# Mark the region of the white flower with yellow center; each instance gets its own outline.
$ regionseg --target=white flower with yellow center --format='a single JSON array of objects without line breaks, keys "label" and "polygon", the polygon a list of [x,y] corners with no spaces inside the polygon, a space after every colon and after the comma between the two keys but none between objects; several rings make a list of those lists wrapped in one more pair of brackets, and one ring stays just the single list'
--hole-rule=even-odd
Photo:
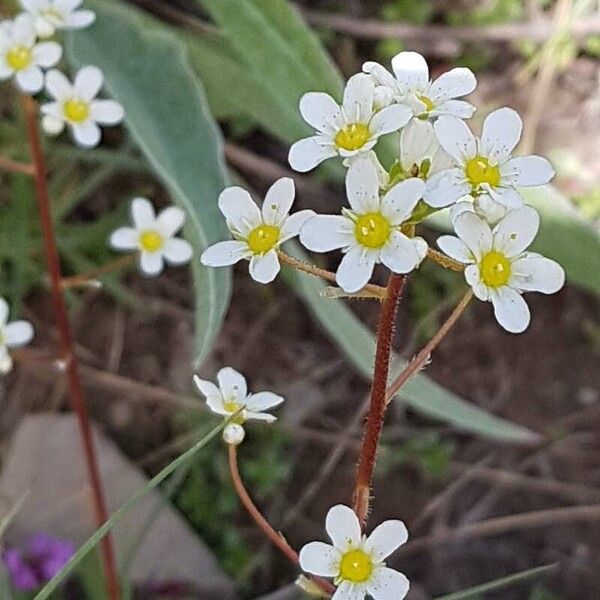
[{"label": "white flower with yellow center", "polygon": [[393,74],[380,64],[375,62],[365,62],[362,70],[371,76],[376,85],[376,96],[389,102],[400,102],[411,106],[414,116],[423,119],[433,119],[443,115],[449,115],[461,118],[471,118],[476,108],[468,102],[455,99],[473,92],[477,84],[474,74],[468,68],[455,68],[443,74],[431,83],[429,76],[429,68],[423,56],[415,52],[401,52],[391,60]]},{"label": "white flower with yellow center", "polygon": [[53,36],[56,30],[68,30],[81,29],[86,27],[93,23],[95,19],[95,13],[90,10],[76,10],[83,4],[83,0],[21,0],[21,6],[33,17],[37,34],[43,38]]},{"label": "white flower with yellow center", "polygon": [[9,311],[9,307],[4,298],[0,297],[0,374],[6,374],[12,367],[13,362],[9,353],[9,349],[22,346],[28,344],[34,336],[34,331],[32,325],[27,321],[21,320],[8,323]]},{"label": "white flower with yellow center", "polygon": [[523,200],[516,187],[536,186],[548,183],[554,175],[554,170],[549,161],[542,157],[533,155],[513,157],[511,155],[521,136],[522,122],[517,112],[509,108],[505,107],[494,111],[487,116],[484,122],[481,138],[475,137],[468,127],[462,120],[452,117],[440,117],[433,126],[441,146],[453,158],[453,168],[438,173],[432,178],[425,199],[431,206],[440,207],[451,205],[460,197],[470,194],[474,196],[484,193],[489,194],[492,200],[508,208],[517,208],[523,205]]},{"label": "white flower with yellow center", "polygon": [[46,42],[36,43],[36,34],[33,20],[29,14],[20,14],[12,21],[4,22],[0,28],[0,80],[5,80],[13,77],[18,87],[27,94],[36,94],[44,87],[44,77],[42,69],[52,68],[60,61],[62,54],[62,47],[55,42]]},{"label": "white flower with yellow center", "polygon": [[465,278],[479,299],[492,302],[496,319],[503,328],[514,333],[520,333],[526,329],[530,321],[530,312],[522,296],[523,292],[536,291],[546,294],[556,293],[563,285],[565,277],[562,267],[557,263],[536,253],[526,251],[538,232],[539,216],[533,208],[525,206],[511,211],[492,229],[488,223],[472,212],[466,211],[456,217],[453,224],[457,236],[443,236],[438,239],[438,245],[449,256],[466,265]]},{"label": "white flower with yellow center", "polygon": [[228,227],[235,239],[214,244],[205,250],[201,257],[201,261],[204,265],[212,267],[230,266],[243,259],[250,260],[249,269],[251,277],[258,282],[266,284],[274,280],[280,270],[280,265],[277,251],[284,242],[296,236],[307,219],[315,214],[310,210],[303,210],[289,215],[295,196],[295,187],[292,178],[281,178],[273,184],[267,192],[261,210],[246,190],[237,186],[226,188],[219,196],[218,205],[227,222]]},{"label": "white flower with yellow center", "polygon": [[427,253],[427,243],[421,238],[410,238],[401,231],[402,225],[411,215],[425,188],[424,182],[417,178],[409,178],[393,186],[384,196],[380,197],[378,172],[372,160],[365,157],[352,163],[346,177],[346,190],[351,209],[343,209],[342,215],[318,215],[309,219],[300,231],[300,242],[309,249],[318,252],[326,252],[340,248],[345,254],[336,272],[336,282],[347,293],[355,293],[367,284],[377,263],[382,263],[395,273],[408,273],[419,265]]},{"label": "white flower with yellow center", "polygon": [[83,67],[77,74],[73,84],[59,70],[52,70],[46,74],[46,90],[56,101],[41,105],[41,111],[44,116],[42,123],[44,130],[50,135],[59,135],[67,124],[70,128],[73,136],[78,145],[88,148],[97,146],[101,138],[101,131],[98,125],[111,126],[116,125],[124,119],[124,111],[121,105],[113,100],[101,100],[95,99],[102,88],[104,79],[102,71],[98,68],[93,66]]},{"label": "white flower with yellow center", "polygon": [[300,566],[306,572],[317,576],[334,578],[334,582],[337,587],[332,600],[362,600],[368,595],[375,600],[403,600],[409,589],[409,581],[403,574],[386,566],[385,559],[408,540],[408,532],[403,522],[398,520],[389,520],[382,523],[367,537],[362,534],[358,519],[353,511],[347,506],[337,505],[330,509],[327,515],[325,527],[333,545],[317,541],[309,543],[302,548],[299,555]]},{"label": "white flower with yellow center", "polygon": [[167,207],[156,216],[152,204],[146,198],[134,198],[131,203],[131,216],[134,227],[122,227],[114,231],[110,238],[110,243],[115,250],[126,251],[135,250],[139,252],[139,265],[142,272],[148,276],[156,276],[163,270],[165,260],[168,264],[179,265],[186,263],[191,259],[193,252],[192,246],[188,241],[175,237],[176,233],[182,228],[185,221],[185,212],[179,208],[174,206]]},{"label": "white flower with yellow center", "polygon": [[289,154],[289,163],[296,171],[307,172],[325,160],[338,155],[346,159],[350,159],[373,148],[381,135],[399,130],[408,122],[412,115],[410,108],[402,105],[395,105],[375,110],[374,103],[375,84],[370,76],[363,74],[356,74],[348,80],[344,93],[343,102],[341,106],[328,94],[319,92],[309,92],[300,99],[300,111],[304,120],[316,130],[316,135],[301,140],[292,145]]}]

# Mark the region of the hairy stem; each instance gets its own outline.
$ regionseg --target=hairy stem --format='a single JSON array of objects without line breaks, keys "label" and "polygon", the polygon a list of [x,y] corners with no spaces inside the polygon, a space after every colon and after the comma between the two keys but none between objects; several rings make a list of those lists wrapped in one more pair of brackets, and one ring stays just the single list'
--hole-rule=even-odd
[{"label": "hairy stem", "polygon": [[[37,123],[37,105],[31,97],[23,95],[22,99],[32,160],[35,170],[34,176],[38,208],[43,238],[44,249],[50,278],[52,299],[60,340],[61,357],[64,362],[71,405],[76,414],[81,435],[88,476],[93,496],[94,514],[97,527],[102,526],[108,518],[104,497],[90,421],[78,371],[78,365],[73,351],[74,341],[68,318],[66,303],[62,289],[62,278],[48,191],[46,166]],[[120,594],[113,545],[110,537],[105,537],[101,544],[101,549],[107,593],[109,600],[119,600]]]},{"label": "hairy stem", "polygon": [[428,248],[427,257],[440,265],[445,268],[459,272],[463,272],[465,267],[463,264],[447,256],[446,255],[431,248]]},{"label": "hairy stem", "polygon": [[13,160],[9,158],[0,156],[0,169],[6,171],[16,173],[24,174],[30,176],[35,176],[35,166],[31,164],[22,163]]},{"label": "hairy stem", "polygon": [[114,272],[122,268],[124,268],[133,264],[136,258],[135,254],[127,254],[89,271],[70,277],[62,278],[61,284],[63,289],[65,289],[88,286],[91,283],[99,276]]},{"label": "hairy stem", "polygon": [[378,446],[387,407],[386,394],[390,360],[397,309],[406,280],[405,276],[392,273],[388,283],[386,297],[381,306],[377,335],[377,342],[375,362],[370,404],[359,462],[354,493],[354,508],[362,527],[365,525],[369,509],[372,480]]}]

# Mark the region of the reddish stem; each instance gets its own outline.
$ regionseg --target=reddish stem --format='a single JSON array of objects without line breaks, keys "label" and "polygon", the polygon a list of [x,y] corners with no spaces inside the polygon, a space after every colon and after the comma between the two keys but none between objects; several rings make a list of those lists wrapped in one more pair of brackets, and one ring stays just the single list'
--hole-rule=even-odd
[{"label": "reddish stem", "polygon": [[[62,358],[66,366],[66,374],[71,404],[78,420],[89,480],[91,485],[96,525],[100,527],[108,518],[89,417],[78,371],[78,366],[73,352],[74,342],[68,318],[66,303],[62,290],[62,278],[48,191],[46,167],[37,122],[37,105],[31,97],[23,95],[22,101],[26,122],[32,161],[35,168],[34,179],[45,253],[50,280],[53,305],[60,338],[60,347]],[[107,536],[101,541],[101,549],[108,599],[113,600],[120,600],[120,591],[115,563],[115,558],[111,538]]]},{"label": "reddish stem", "polygon": [[30,164],[21,163],[13,160],[9,158],[0,156],[0,169],[10,172],[24,174],[24,175],[33,176],[35,175],[35,169],[34,165]]},{"label": "reddish stem", "polygon": [[405,276],[392,273],[388,283],[386,297],[381,306],[377,335],[377,344],[370,405],[359,461],[354,494],[354,509],[363,528],[365,525],[369,510],[371,487],[378,446],[387,407],[386,396],[389,367],[397,309],[406,280]]},{"label": "reddish stem", "polygon": [[[288,543],[281,534],[275,531],[256,506],[249,495],[240,476],[237,459],[237,447],[231,443],[228,450],[230,474],[237,494],[241,502],[249,514],[268,539],[295,565],[299,565],[299,558],[298,554]],[[328,594],[332,594],[336,588],[329,582],[319,577],[311,577],[312,580]]]}]

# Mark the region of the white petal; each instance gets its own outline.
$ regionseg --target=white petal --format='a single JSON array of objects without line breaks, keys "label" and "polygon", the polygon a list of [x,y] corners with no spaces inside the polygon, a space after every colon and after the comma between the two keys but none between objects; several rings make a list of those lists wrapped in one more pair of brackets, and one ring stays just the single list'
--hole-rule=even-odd
[{"label": "white petal", "polygon": [[220,267],[233,265],[250,254],[247,244],[240,241],[223,241],[215,244],[207,248],[202,254],[200,258],[203,265],[211,267]]},{"label": "white petal", "polygon": [[79,7],[83,2],[83,0],[54,0],[54,7],[59,11],[63,13],[69,13]]},{"label": "white petal", "polygon": [[81,10],[68,14],[65,19],[65,27],[69,29],[80,29],[85,28],[92,24],[95,20],[96,16],[94,12],[90,10]]},{"label": "white petal", "polygon": [[31,13],[36,13],[40,10],[47,9],[49,5],[49,0],[20,0],[20,3],[23,9]]},{"label": "white petal", "polygon": [[137,197],[131,200],[130,210],[131,216],[134,226],[138,231],[155,227],[156,221],[154,208],[152,204],[147,198]]},{"label": "white petal", "polygon": [[9,314],[9,306],[7,302],[4,298],[0,297],[0,327],[4,325],[7,322]]},{"label": "white petal", "polygon": [[378,211],[380,205],[379,192],[379,176],[376,168],[372,161],[367,157],[360,157],[352,162],[346,176],[346,194],[350,205],[353,210],[360,214]]},{"label": "white petal", "polygon": [[169,206],[161,211],[157,217],[155,224],[160,233],[165,237],[171,237],[177,233],[183,226],[186,217],[185,213],[181,208],[174,206]]},{"label": "white petal", "polygon": [[452,204],[462,197],[470,193],[471,187],[466,181],[463,171],[457,168],[453,168],[437,172],[427,179],[423,196],[424,201],[431,206],[437,208],[441,208]]},{"label": "white petal", "polygon": [[414,90],[419,91],[424,91],[429,83],[429,70],[426,62],[423,56],[415,52],[402,52],[393,57],[391,62],[394,73],[400,85],[401,91],[405,92]]},{"label": "white petal", "polygon": [[281,226],[279,243],[282,243],[298,235],[306,222],[311,218],[315,216],[315,212],[311,210],[307,209],[295,213],[285,219]]},{"label": "white petal", "polygon": [[220,392],[215,395],[211,395],[206,397],[206,403],[210,410],[215,413],[219,415],[225,416],[229,416],[232,412],[225,410],[223,398]]},{"label": "white petal", "polygon": [[287,177],[283,177],[276,181],[269,189],[266,194],[262,207],[262,218],[265,223],[280,226],[289,213],[295,197],[295,188],[293,179]]},{"label": "white petal", "polygon": [[13,365],[13,361],[7,350],[8,348],[0,346],[0,374],[4,375],[11,371]]},{"label": "white petal", "polygon": [[555,170],[547,159],[534,155],[510,158],[501,168],[501,175],[503,180],[506,178],[511,185],[522,186],[533,186],[542,185],[549,182],[555,176]]},{"label": "white petal", "polygon": [[431,100],[435,103],[442,101],[461,97],[471,93],[476,88],[477,82],[475,76],[471,70],[467,68],[455,68],[440,75],[431,85],[428,93]]},{"label": "white petal", "polygon": [[91,119],[102,125],[115,125],[121,122],[124,117],[124,109],[118,102],[111,100],[101,100],[97,101],[93,101],[90,106],[90,115]]},{"label": "white petal", "polygon": [[394,225],[398,225],[404,222],[412,213],[416,205],[422,197],[425,190],[425,183],[419,178],[414,177],[405,180],[392,187],[386,194],[382,200],[381,205],[381,213]]},{"label": "white petal", "polygon": [[60,61],[62,54],[62,47],[56,42],[37,43],[33,49],[33,58],[35,63],[44,68],[52,67]]},{"label": "white petal", "polygon": [[83,123],[77,123],[71,125],[75,141],[83,147],[88,148],[94,147],[99,144],[101,137],[101,132],[99,127],[92,121],[88,121]]},{"label": "white petal", "polygon": [[43,88],[44,82],[44,77],[40,68],[36,66],[32,66],[25,70],[16,72],[15,79],[18,86],[23,92],[30,94],[34,94],[38,92]]},{"label": "white petal", "polygon": [[377,563],[381,562],[391,554],[408,540],[408,531],[404,523],[399,520],[389,520],[382,523],[374,529],[365,542],[365,549]]},{"label": "white petal", "polygon": [[478,262],[482,256],[490,251],[492,247],[492,232],[488,224],[474,213],[469,212],[465,212],[456,217],[453,223],[454,230],[458,236],[465,244],[473,254]]},{"label": "white petal", "polygon": [[420,119],[412,119],[402,130],[400,136],[400,153],[402,165],[405,169],[410,169],[415,163],[418,167],[424,159],[432,159],[439,147],[439,143],[435,134],[432,124],[428,121],[424,121]]},{"label": "white petal", "polygon": [[34,22],[33,18],[28,13],[21,13],[16,17],[12,23],[12,39],[20,46],[32,47],[36,37]]},{"label": "white petal", "polygon": [[171,238],[166,240],[162,252],[165,259],[170,263],[174,265],[180,265],[188,262],[193,257],[193,249],[191,245],[187,240],[176,238]]},{"label": "white petal", "polygon": [[150,276],[156,276],[163,270],[164,264],[162,254],[159,252],[153,252],[153,253],[142,251],[139,260],[140,268],[145,275]]},{"label": "white petal", "polygon": [[363,72],[371,75],[376,85],[383,86],[394,89],[396,86],[396,82],[394,77],[387,69],[377,62],[368,61],[363,64],[362,69]]},{"label": "white petal", "polygon": [[[489,194],[483,193],[474,199],[473,203],[469,203],[472,210],[492,226],[498,223],[503,218],[504,218],[509,210],[505,205],[498,202]],[[519,207],[523,205],[521,197],[519,195],[520,204],[516,205]]]},{"label": "white petal", "polygon": [[6,80],[12,77],[14,73],[14,70],[7,63],[5,59],[2,55],[2,51],[0,48],[0,81]]},{"label": "white petal", "polygon": [[362,600],[366,597],[367,591],[366,585],[363,583],[356,583],[346,580],[341,582],[332,596],[332,600]]},{"label": "white petal", "polygon": [[482,282],[479,265],[468,265],[465,270],[464,275],[467,282],[471,287],[476,297],[483,301],[488,301],[490,298],[490,289]]},{"label": "white petal", "polygon": [[516,288],[522,291],[537,291],[546,294],[551,294],[556,292],[563,287],[565,280],[565,274],[563,268],[556,262],[552,260],[535,253],[527,253],[511,263],[511,279],[509,282],[510,287]]},{"label": "white petal", "polygon": [[244,411],[244,415],[243,415],[246,420],[256,420],[271,423],[275,422],[278,419],[275,416],[267,413],[260,413],[249,411]]},{"label": "white petal", "polygon": [[56,136],[60,134],[64,130],[65,126],[65,121],[61,119],[47,115],[42,117],[42,127],[45,133],[50,136]]},{"label": "white petal", "polygon": [[469,159],[474,157],[477,152],[477,147],[476,140],[466,123],[461,119],[449,116],[440,116],[434,124],[434,129],[440,144],[449,155],[454,158],[457,163],[462,165]]},{"label": "white petal", "polygon": [[261,412],[277,406],[284,402],[284,398],[271,392],[266,391],[250,395],[246,402],[246,406],[249,411],[257,412]]},{"label": "white petal", "polygon": [[337,129],[341,124],[341,110],[339,106],[331,96],[325,93],[319,92],[310,92],[303,95],[300,101],[300,111],[305,121],[317,130],[321,132],[331,133]]},{"label": "white petal", "polygon": [[224,367],[217,372],[217,377],[222,395],[226,400],[235,399],[241,403],[245,403],[247,392],[247,385],[245,377],[233,368],[229,367]]},{"label": "white petal", "polygon": [[530,206],[524,207],[511,211],[500,221],[494,230],[494,249],[504,253],[508,258],[516,256],[524,251],[531,243],[537,234],[539,227],[539,214]]},{"label": "white petal", "polygon": [[509,187],[493,187],[484,185],[481,187],[487,187],[491,198],[497,203],[507,208],[517,208],[522,207],[524,203],[523,199],[516,189]]},{"label": "white petal", "polygon": [[336,155],[337,153],[331,139],[318,135],[300,140],[291,146],[288,157],[288,162],[293,169],[299,172],[305,172],[309,171],[325,160]]},{"label": "white petal", "polygon": [[24,345],[30,342],[34,335],[34,329],[30,322],[24,320],[20,320],[7,324],[4,329],[5,344],[9,347],[16,347]]},{"label": "white petal", "polygon": [[324,577],[333,577],[337,575],[339,570],[340,554],[338,550],[331,545],[316,541],[305,545],[300,551],[299,556],[300,567],[305,572]]},{"label": "white petal", "polygon": [[472,117],[476,110],[475,106],[465,101],[459,100],[446,100],[437,105],[431,113],[434,116],[438,115],[439,116],[443,115],[455,117],[463,119],[467,119]]},{"label": "white petal", "polygon": [[73,95],[73,87],[67,77],[63,73],[55,69],[46,73],[45,84],[47,92],[54,98],[60,102],[67,99]]},{"label": "white petal", "polygon": [[199,391],[206,397],[220,395],[220,391],[218,387],[212,382],[207,380],[202,379],[196,375],[194,375],[194,381]]},{"label": "white petal", "polygon": [[378,252],[369,250],[357,245],[351,248],[344,256],[336,272],[336,282],[346,293],[353,293],[358,291],[366,285],[371,277],[372,273],[377,257]]},{"label": "white petal", "polygon": [[43,39],[49,38],[55,34],[56,30],[55,24],[51,22],[42,16],[38,16],[35,20],[35,26],[36,32],[39,37]]},{"label": "white petal", "polygon": [[402,600],[408,592],[410,585],[409,581],[404,574],[387,567],[380,567],[375,569],[371,577],[368,581],[367,588],[368,592],[374,600]]},{"label": "white petal", "polygon": [[450,212],[450,220],[452,224],[458,216],[464,212],[475,212],[474,203],[471,201],[464,200],[457,203],[451,207]]},{"label": "white petal", "polygon": [[403,104],[394,104],[380,110],[374,115],[369,124],[369,128],[373,136],[383,135],[399,130],[410,121],[413,115],[411,108]]},{"label": "white petal", "polygon": [[437,238],[437,244],[446,255],[464,264],[472,263],[474,260],[474,256],[464,242],[460,238],[453,236],[445,235]]},{"label": "white petal", "polygon": [[370,76],[362,73],[350,77],[344,90],[343,107],[344,116],[348,123],[368,123],[371,117],[373,109],[373,100],[375,84]]},{"label": "white petal", "polygon": [[494,111],[487,116],[484,122],[481,140],[481,155],[491,158],[497,162],[502,163],[508,158],[520,139],[522,128],[522,122],[520,117],[516,111],[507,107],[503,107]]},{"label": "white petal", "polygon": [[352,509],[345,505],[339,504],[331,508],[327,513],[325,526],[326,530],[335,547],[344,553],[349,549],[354,549],[358,547],[361,541],[362,534],[358,518]]},{"label": "white petal", "polygon": [[92,66],[86,66],[79,70],[75,77],[74,88],[77,97],[83,100],[90,101],[96,97],[102,87],[104,79],[103,73],[98,67]]},{"label": "white petal", "polygon": [[248,191],[238,186],[233,186],[227,188],[221,192],[218,201],[218,205],[221,212],[225,217],[229,226],[244,235],[248,234],[263,222],[259,208],[253,200]]},{"label": "white petal", "polygon": [[250,260],[249,272],[252,278],[257,282],[265,284],[269,283],[275,279],[280,270],[280,263],[276,251],[273,249],[262,255],[253,255]]},{"label": "white petal", "polygon": [[508,331],[514,333],[521,333],[526,329],[530,321],[530,311],[525,301],[518,292],[507,286],[502,287],[490,290],[491,301],[493,303],[495,316],[499,324]]},{"label": "white petal", "polygon": [[133,250],[138,248],[139,234],[135,228],[127,227],[121,227],[113,232],[110,237],[110,245],[117,250]]},{"label": "white petal", "polygon": [[301,229],[300,234],[300,242],[308,249],[317,252],[327,252],[336,249],[346,247],[354,242],[355,238],[353,234],[353,224],[350,220],[343,216],[337,215],[317,215],[307,220]]},{"label": "white petal", "polygon": [[392,271],[396,273],[403,274],[407,273],[415,269],[421,263],[427,252],[427,243],[421,238],[409,238],[402,233],[397,231],[393,231],[386,245],[381,248],[380,255],[380,260]]}]

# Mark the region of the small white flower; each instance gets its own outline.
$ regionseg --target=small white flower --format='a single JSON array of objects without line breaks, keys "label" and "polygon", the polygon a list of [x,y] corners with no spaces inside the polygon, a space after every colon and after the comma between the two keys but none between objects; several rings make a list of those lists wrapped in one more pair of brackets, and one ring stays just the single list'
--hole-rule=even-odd
[{"label": "small white flower", "polygon": [[242,425],[235,423],[230,423],[225,426],[223,433],[223,439],[227,444],[232,445],[238,445],[242,443],[245,437],[245,431]]},{"label": "small white flower", "polygon": [[555,293],[563,286],[565,277],[562,267],[557,263],[536,253],[525,251],[536,236],[539,226],[539,216],[533,208],[525,206],[511,211],[493,228],[473,212],[466,211],[456,217],[453,224],[457,236],[443,236],[438,239],[438,244],[445,253],[461,263],[468,265],[465,270],[465,279],[480,300],[492,302],[496,318],[500,325],[508,331],[518,333],[526,329],[530,321],[530,312],[521,294],[528,291],[537,291],[547,294]]},{"label": "small white flower", "polygon": [[180,265],[186,263],[191,259],[193,252],[191,244],[186,240],[175,237],[176,233],[181,229],[185,221],[185,212],[179,208],[174,206],[167,207],[156,216],[152,204],[146,198],[134,198],[131,203],[131,216],[133,223],[133,227],[121,227],[114,231],[110,238],[110,244],[117,250],[126,251],[135,250],[139,251],[139,265],[142,272],[148,276],[156,276],[164,269],[164,261],[173,265]]},{"label": "small white flower", "polygon": [[46,42],[36,43],[36,33],[33,20],[30,15],[24,13],[17,16],[14,21],[4,22],[0,28],[0,80],[4,80],[14,77],[17,86],[24,92],[28,94],[34,94],[40,91],[44,85],[43,69],[51,68],[60,61],[62,54],[62,47],[57,42]]},{"label": "small white flower", "polygon": [[318,252],[326,252],[340,248],[345,254],[336,272],[336,282],[346,293],[355,293],[368,283],[375,265],[381,262],[395,273],[408,273],[419,265],[427,253],[427,244],[421,237],[410,238],[401,232],[401,226],[411,215],[423,193],[425,185],[421,178],[409,178],[393,186],[384,196],[380,198],[378,172],[371,159],[365,157],[352,163],[346,177],[346,190],[351,209],[343,209],[342,215],[318,215],[309,219],[300,232],[300,242],[309,249]]},{"label": "small white flower", "polygon": [[429,78],[429,69],[423,56],[415,52],[401,52],[392,59],[392,68],[394,75],[379,63],[366,61],[363,66],[363,71],[371,76],[376,85],[376,96],[382,106],[387,102],[399,102],[407,104],[412,108],[414,116],[423,119],[432,119],[445,114],[461,118],[471,118],[476,108],[468,102],[455,99],[473,92],[477,84],[474,74],[468,68],[455,68],[443,74],[432,83]]},{"label": "small white flower", "polygon": [[448,206],[461,197],[469,194],[476,196],[482,193],[488,193],[492,200],[508,208],[517,208],[523,205],[523,200],[516,188],[520,187],[541,185],[549,182],[554,175],[554,170],[549,161],[542,157],[532,155],[511,158],[511,153],[519,141],[523,124],[517,112],[509,108],[505,107],[494,111],[487,116],[484,122],[482,136],[478,138],[474,136],[467,125],[461,120],[454,117],[440,117],[433,126],[441,146],[453,158],[454,167],[438,173],[432,178],[425,199],[431,205],[437,207]]},{"label": "small white flower", "polygon": [[22,346],[28,344],[34,336],[34,331],[32,325],[27,321],[21,320],[8,323],[9,309],[8,303],[0,296],[0,374],[5,374],[11,370],[12,366],[12,360],[9,353],[9,349]]},{"label": "small white flower", "polygon": [[44,116],[41,124],[48,135],[59,135],[68,124],[76,142],[83,147],[90,148],[98,145],[101,138],[101,132],[98,125],[110,126],[115,125],[122,121],[124,117],[123,107],[117,102],[113,100],[97,100],[96,97],[102,88],[104,79],[102,71],[98,68],[93,66],[83,67],[77,74],[73,84],[59,70],[52,70],[46,74],[46,90],[56,101],[41,105],[41,111]]},{"label": "small white flower", "polygon": [[312,92],[305,94],[300,101],[300,111],[304,120],[316,129],[316,135],[301,140],[292,145],[289,154],[289,163],[293,169],[302,172],[308,171],[327,159],[339,155],[345,159],[350,159],[373,148],[381,135],[398,130],[406,124],[413,114],[409,107],[402,105],[389,106],[376,111],[374,104],[375,84],[370,76],[363,74],[357,74],[350,78],[345,88],[342,106],[338,105],[334,99],[326,93]]},{"label": "small white flower", "polygon": [[358,519],[351,509],[343,505],[337,505],[330,509],[326,518],[326,530],[333,544],[332,545],[321,542],[311,542],[302,548],[299,555],[300,566],[306,572],[314,575],[333,578],[337,588],[331,600],[363,600],[368,594],[375,600],[403,600],[409,589],[409,581],[403,574],[386,566],[385,559],[408,540],[408,532],[403,522],[398,520],[389,520],[382,523],[367,537],[362,534]]},{"label": "small white flower", "polygon": [[261,210],[256,204],[246,190],[237,186],[226,188],[219,196],[218,205],[235,240],[219,242],[206,249],[201,257],[201,262],[206,266],[219,267],[232,265],[245,258],[250,261],[249,269],[251,277],[258,282],[266,284],[274,280],[280,270],[280,266],[277,251],[281,244],[297,235],[305,221],[315,214],[310,210],[303,210],[289,215],[295,196],[295,187],[292,178],[281,178],[273,184],[267,192]]},{"label": "small white flower", "polygon": [[500,220],[506,216],[510,209],[492,199],[490,195],[486,193],[481,194],[472,198],[472,201],[466,199],[458,202],[451,207],[450,212],[450,219],[452,223],[458,216],[464,212],[473,212],[492,226],[496,225]]},{"label": "small white flower", "polygon": [[195,383],[199,390],[206,398],[207,405],[213,412],[226,418],[230,417],[241,410],[240,414],[233,420],[240,426],[248,420],[258,420],[270,423],[275,422],[276,416],[263,412],[282,404],[284,398],[271,392],[265,391],[254,394],[248,394],[246,379],[239,373],[231,367],[224,367],[217,373],[218,387],[213,383],[194,376]]},{"label": "small white flower", "polygon": [[93,23],[95,19],[95,13],[90,10],[77,10],[83,2],[83,0],[21,0],[21,6],[33,17],[37,34],[43,38],[53,36],[56,30],[66,30],[81,29],[86,27]]}]

